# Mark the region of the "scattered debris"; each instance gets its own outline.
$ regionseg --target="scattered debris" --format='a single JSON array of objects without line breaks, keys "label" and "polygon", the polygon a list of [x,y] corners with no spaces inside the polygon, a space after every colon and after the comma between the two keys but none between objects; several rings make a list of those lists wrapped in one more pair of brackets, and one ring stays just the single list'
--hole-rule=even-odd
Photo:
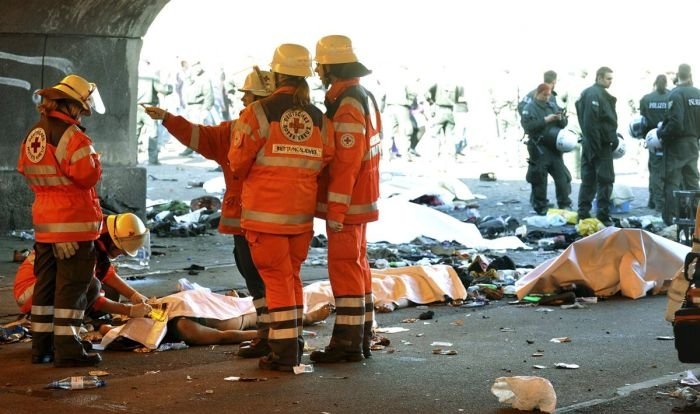
[{"label": "scattered debris", "polygon": [[538,409],[543,412],[552,413],[555,411],[557,399],[554,389],[550,381],[544,378],[532,376],[516,376],[512,377],[501,377],[497,378],[492,386],[491,391],[499,400],[499,402],[510,404],[514,409],[521,410],[530,411]]},{"label": "scattered debris", "polygon": [[695,376],[691,370],[687,370],[686,375],[686,377],[680,380],[680,383],[684,385],[692,386],[696,386],[700,385],[700,380]]},{"label": "scattered debris", "polygon": [[378,333],[384,333],[391,334],[395,333],[406,332],[410,330],[405,328],[399,327],[386,327],[384,328],[377,328],[375,331]]},{"label": "scattered debris", "polygon": [[434,312],[432,311],[428,311],[420,314],[419,317],[420,320],[428,320],[433,319],[434,315]]},{"label": "scattered debris", "polygon": [[457,351],[453,350],[446,350],[439,348],[432,350],[432,353],[438,355],[457,355]]}]

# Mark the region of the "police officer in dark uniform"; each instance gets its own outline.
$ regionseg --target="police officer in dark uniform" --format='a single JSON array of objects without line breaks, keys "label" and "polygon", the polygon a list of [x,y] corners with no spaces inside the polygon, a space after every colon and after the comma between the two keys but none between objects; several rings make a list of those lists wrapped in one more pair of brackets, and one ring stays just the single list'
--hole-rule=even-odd
[{"label": "police officer in dark uniform", "polygon": [[[549,70],[544,73],[543,78],[543,82],[551,87],[551,95],[549,100],[555,104],[557,104],[557,92],[554,90],[557,82],[557,74],[554,70]],[[522,116],[524,109],[526,105],[534,100],[538,89],[532,89],[526,96],[522,98],[517,107],[518,113]]]},{"label": "police officer in dark uniform", "polygon": [[664,184],[665,202],[662,216],[665,223],[670,225],[676,212],[673,191],[680,190],[682,185],[684,190],[695,191],[699,189],[698,157],[700,132],[700,90],[693,86],[690,66],[686,64],[680,64],[677,75],[677,86],[670,92],[669,97],[668,111],[662,125],[657,131],[658,137],[662,140],[665,160]]},{"label": "police officer in dark uniform", "polygon": [[[640,113],[646,120],[646,127],[642,132],[642,138],[652,129],[657,127],[658,123],[663,120],[667,110],[669,97],[667,87],[667,78],[663,73],[656,77],[654,84],[654,91],[643,96],[640,102]],[[663,178],[664,177],[663,150],[651,149],[650,147],[649,152],[648,166],[649,172],[649,194],[648,207],[659,211],[663,211],[664,201]]]},{"label": "police officer in dark uniform", "polygon": [[547,192],[547,186],[548,174],[554,178],[558,208],[563,209],[570,209],[571,205],[571,176],[563,161],[562,153],[556,149],[556,141],[559,131],[567,125],[568,120],[554,101],[550,99],[552,90],[550,85],[542,82],[535,91],[534,99],[523,107],[521,123],[528,136],[527,147],[529,156],[526,177],[532,188],[530,200],[533,208],[538,215],[545,215],[548,207]]},{"label": "police officer in dark uniform", "polygon": [[585,89],[576,103],[577,114],[583,135],[582,141],[581,184],[579,191],[578,204],[579,219],[589,218],[593,199],[597,197],[597,218],[606,225],[613,225],[609,214],[610,210],[611,196],[615,179],[615,175],[613,163],[613,151],[617,148],[619,141],[617,134],[617,115],[615,106],[617,99],[606,91],[613,81],[613,71],[608,67],[602,67],[597,70],[595,84]]}]

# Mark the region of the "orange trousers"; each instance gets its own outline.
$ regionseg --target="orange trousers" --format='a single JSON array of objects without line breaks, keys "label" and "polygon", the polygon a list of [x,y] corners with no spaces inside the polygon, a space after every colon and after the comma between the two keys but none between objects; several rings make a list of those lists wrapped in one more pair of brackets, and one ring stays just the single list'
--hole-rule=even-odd
[{"label": "orange trousers", "polygon": [[328,247],[328,268],[330,281],[334,296],[363,296],[371,293],[372,286],[370,269],[367,257],[366,234],[366,223],[361,224],[345,224],[340,232],[335,232],[327,227]]}]

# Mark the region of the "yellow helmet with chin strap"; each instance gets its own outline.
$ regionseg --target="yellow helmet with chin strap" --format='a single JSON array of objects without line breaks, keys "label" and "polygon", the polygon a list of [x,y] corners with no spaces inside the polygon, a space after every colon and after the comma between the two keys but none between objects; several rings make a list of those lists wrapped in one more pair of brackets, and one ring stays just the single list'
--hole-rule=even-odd
[{"label": "yellow helmet with chin strap", "polygon": [[106,220],[107,230],[115,246],[131,257],[135,257],[139,249],[144,246],[149,237],[149,231],[139,217],[131,213],[120,213],[122,214],[109,215]]},{"label": "yellow helmet with chin strap", "polygon": [[78,102],[89,115],[93,110],[98,113],[103,114],[105,109],[98,90],[96,84],[89,82],[81,76],[72,74],[65,77],[57,84],[51,87],[42,89],[36,92],[40,95],[50,99],[68,99]]}]

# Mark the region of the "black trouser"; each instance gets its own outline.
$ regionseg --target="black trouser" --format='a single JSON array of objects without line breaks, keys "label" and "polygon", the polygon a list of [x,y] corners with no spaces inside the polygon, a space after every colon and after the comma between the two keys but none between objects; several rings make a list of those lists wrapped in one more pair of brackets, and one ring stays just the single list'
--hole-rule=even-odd
[{"label": "black trouser", "polygon": [[676,201],[673,195],[674,191],[678,190],[695,191],[699,190],[698,157],[699,146],[697,137],[681,137],[665,139],[664,143],[665,170],[664,175],[664,209],[662,215],[664,221],[667,225],[671,225],[673,221],[673,217],[677,216],[676,207]]},{"label": "black trouser", "polygon": [[662,212],[664,207],[664,180],[665,170],[663,152],[656,153],[655,151],[648,151],[649,185],[648,183],[649,191],[649,204],[654,206],[657,211]]},{"label": "black trouser", "polygon": [[584,146],[582,155],[581,166],[581,183],[579,191],[578,204],[578,213],[581,218],[589,217],[593,199],[597,198],[597,218],[609,219],[611,198],[615,177],[612,153],[612,148],[608,145],[604,145],[597,153],[593,153],[589,147]]},{"label": "black trouser", "polygon": [[32,312],[32,354],[38,356],[55,353],[55,360],[80,358],[85,352],[80,341],[79,333],[87,303],[86,294],[94,273],[95,263],[95,250],[93,241],[79,242],[79,247],[75,255],[67,259],[58,259],[54,256],[52,243],[35,243],[36,256],[34,270],[37,280],[34,288]]},{"label": "black trouser", "polygon": [[526,181],[531,184],[531,203],[534,210],[539,213],[546,210],[548,206],[547,192],[548,180],[548,175],[552,176],[555,186],[555,192],[559,209],[567,209],[571,207],[571,175],[568,169],[564,163],[562,153],[556,150],[551,149],[542,144],[537,145],[530,141],[527,146],[529,156],[528,165],[528,169],[526,175]]},{"label": "black trouser", "polygon": [[234,248],[233,253],[237,268],[244,279],[248,290],[254,301],[253,302],[256,309],[257,317],[257,333],[259,339],[268,338],[269,332],[269,315],[265,298],[265,285],[253,261],[248,243],[244,235],[234,235]]}]

